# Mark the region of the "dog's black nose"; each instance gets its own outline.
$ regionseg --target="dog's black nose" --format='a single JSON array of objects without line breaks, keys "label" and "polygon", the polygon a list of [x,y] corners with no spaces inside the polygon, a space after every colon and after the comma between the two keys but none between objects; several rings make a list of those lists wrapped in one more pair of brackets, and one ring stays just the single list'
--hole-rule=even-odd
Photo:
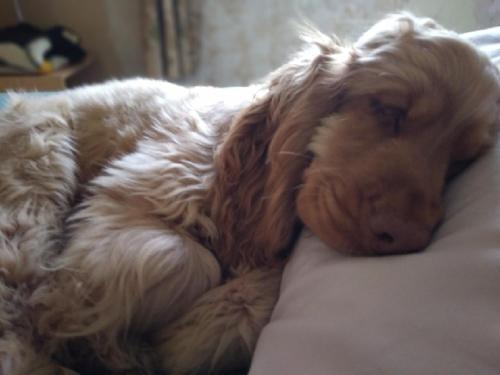
[{"label": "dog's black nose", "polygon": [[376,252],[382,254],[393,254],[413,252],[420,250],[427,245],[430,238],[431,232],[424,225],[408,220],[401,219],[394,216],[386,214],[380,214],[370,217],[370,227],[373,237],[373,247]]}]

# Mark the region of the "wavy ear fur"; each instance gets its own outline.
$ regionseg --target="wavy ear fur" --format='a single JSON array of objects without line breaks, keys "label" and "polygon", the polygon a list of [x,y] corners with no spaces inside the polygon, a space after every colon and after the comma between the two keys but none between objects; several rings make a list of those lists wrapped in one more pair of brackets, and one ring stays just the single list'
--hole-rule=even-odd
[{"label": "wavy ear fur", "polygon": [[322,117],[334,111],[342,92],[342,77],[350,53],[333,39],[310,28],[305,38],[308,46],[293,59],[270,75],[255,102],[241,112],[234,122],[216,157],[215,163],[216,177],[211,197],[212,213],[220,232],[219,241],[216,245],[217,253],[223,265],[234,268],[242,264],[253,266],[271,263],[280,252],[288,248],[297,228],[298,221],[295,211],[295,196],[304,170],[310,162],[311,157],[306,150],[315,128]]}]

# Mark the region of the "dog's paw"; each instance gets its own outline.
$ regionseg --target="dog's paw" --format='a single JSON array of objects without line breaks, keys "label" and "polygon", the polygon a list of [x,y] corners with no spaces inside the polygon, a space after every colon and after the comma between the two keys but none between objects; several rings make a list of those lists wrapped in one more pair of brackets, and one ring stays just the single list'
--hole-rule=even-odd
[{"label": "dog's paw", "polygon": [[159,343],[158,352],[164,369],[171,375],[204,374],[232,374],[243,373],[248,370],[254,349],[261,330],[269,320],[278,295],[281,276],[281,270],[255,270],[208,292],[195,303],[189,312],[171,325],[165,328],[159,336]]}]

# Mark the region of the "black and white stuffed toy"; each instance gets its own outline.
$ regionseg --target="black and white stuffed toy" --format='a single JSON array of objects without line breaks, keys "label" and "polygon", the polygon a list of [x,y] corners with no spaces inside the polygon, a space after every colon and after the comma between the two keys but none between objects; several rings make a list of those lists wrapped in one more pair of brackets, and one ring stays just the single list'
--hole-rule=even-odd
[{"label": "black and white stuffed toy", "polygon": [[0,73],[9,74],[15,73],[19,74],[26,73],[47,73],[64,67],[71,64],[77,63],[83,60],[86,54],[80,44],[80,38],[73,32],[66,28],[61,26],[57,26],[44,30],[38,28],[28,23],[20,23],[16,25],[0,29]]}]

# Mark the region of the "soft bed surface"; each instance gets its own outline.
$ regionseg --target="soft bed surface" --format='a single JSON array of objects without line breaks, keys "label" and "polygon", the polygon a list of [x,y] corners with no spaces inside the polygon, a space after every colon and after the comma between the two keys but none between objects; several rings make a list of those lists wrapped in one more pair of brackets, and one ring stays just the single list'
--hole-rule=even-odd
[{"label": "soft bed surface", "polygon": [[[500,374],[500,142],[496,147],[456,179],[446,193],[446,218],[426,252],[411,255],[373,258],[349,257],[334,252],[307,231],[303,234],[285,270],[280,297],[272,318],[259,339],[250,374],[255,375],[334,374],[379,375],[446,374]],[[481,46],[496,62],[500,62],[500,27],[465,35]]]}]

